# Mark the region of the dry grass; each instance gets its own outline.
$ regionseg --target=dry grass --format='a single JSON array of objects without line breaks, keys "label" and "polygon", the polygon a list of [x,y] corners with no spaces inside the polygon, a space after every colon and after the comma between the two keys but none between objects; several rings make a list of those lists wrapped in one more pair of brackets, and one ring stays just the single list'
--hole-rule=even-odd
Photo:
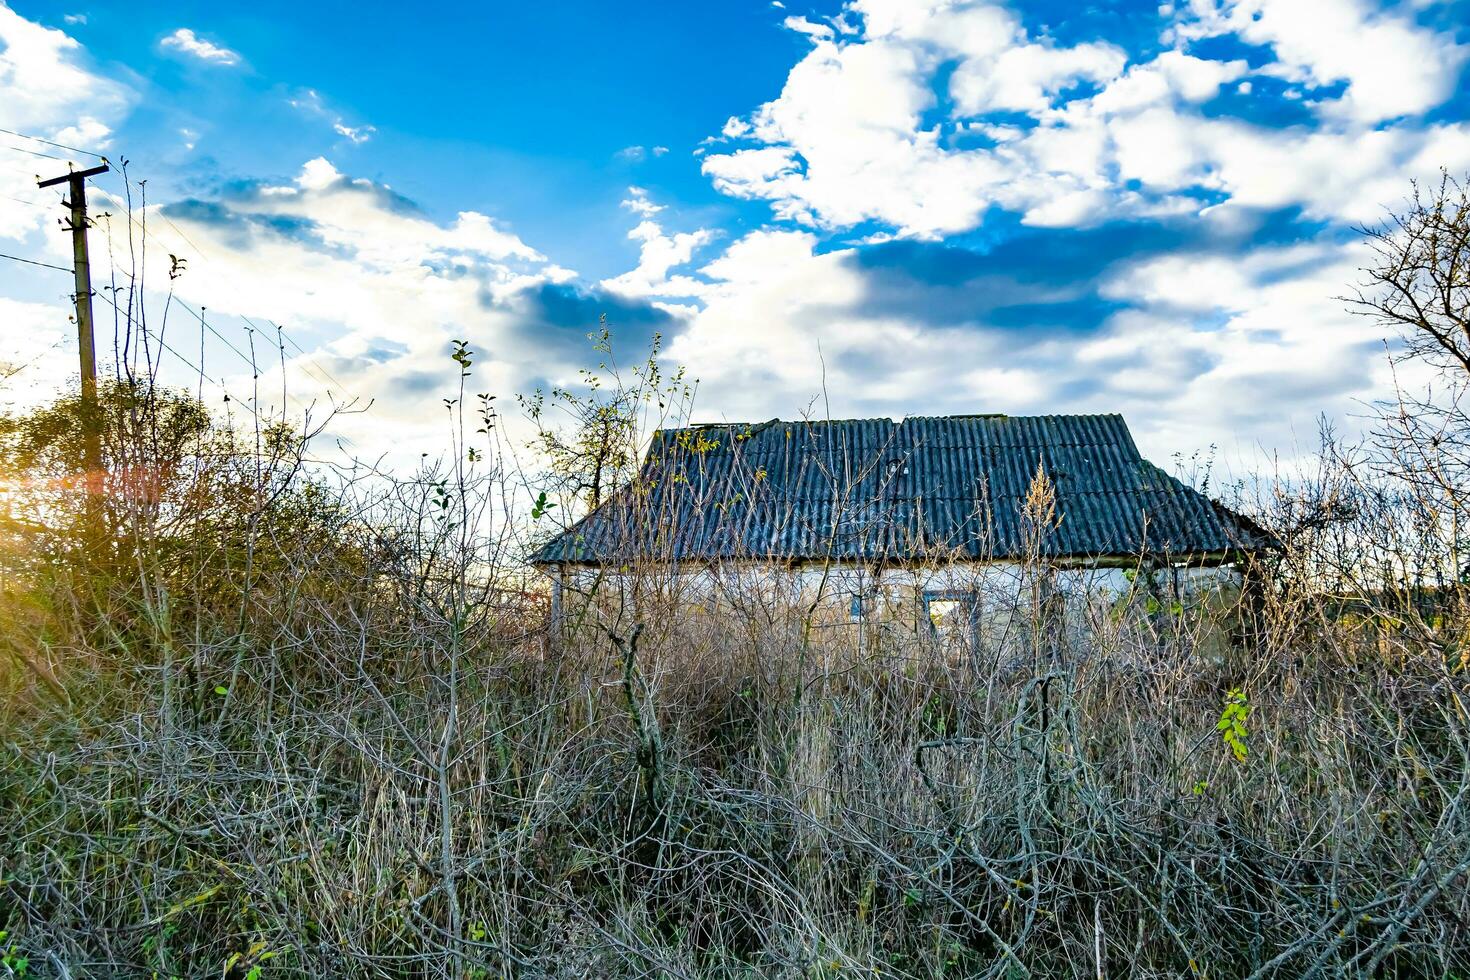
[{"label": "dry grass", "polygon": [[[1465,975],[1470,969],[1467,683],[1456,622],[1341,610],[1303,570],[1318,567],[1304,550],[1282,565],[1237,654],[1223,663],[1198,651],[1205,626],[1187,614],[1108,616],[1062,634],[1035,620],[1019,664],[910,630],[858,646],[849,631],[808,628],[803,605],[750,607],[717,623],[651,585],[623,625],[587,627],[554,650],[536,611],[494,571],[501,553],[470,532],[484,497],[460,480],[444,506],[436,480],[408,481],[366,507],[355,490],[306,490],[289,451],[270,468],[176,467],[182,493],[114,500],[112,544],[100,550],[64,518],[66,493],[41,501],[47,520],[13,524],[7,560],[0,739],[0,976],[735,976]],[[1246,713],[1243,752],[1232,750],[1217,726],[1237,690]],[[201,494],[201,480],[239,491]]]}]

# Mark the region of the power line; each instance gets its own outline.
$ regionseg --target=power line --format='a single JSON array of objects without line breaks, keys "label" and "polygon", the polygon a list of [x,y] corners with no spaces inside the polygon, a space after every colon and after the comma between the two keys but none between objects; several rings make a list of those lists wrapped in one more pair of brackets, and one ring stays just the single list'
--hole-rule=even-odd
[{"label": "power line", "polygon": [[0,197],[11,201],[32,207],[45,210],[49,209],[50,205],[35,201],[21,198],[6,194],[0,194]]},{"label": "power line", "polygon": [[7,381],[23,371],[37,363],[67,341],[68,337],[64,336],[28,361],[0,375],[0,381]]},{"label": "power line", "polygon": [[324,367],[290,335],[284,332],[284,328],[272,321],[268,320],[280,333],[283,339],[292,346],[295,350],[309,361],[312,367],[323,373],[344,395],[350,394],[342,383]]},{"label": "power line", "polygon": [[[230,392],[221,381],[210,375],[200,366],[178,351],[145,325],[137,321],[138,329],[146,335],[190,369],[199,377],[210,382],[223,393],[227,402],[239,405],[260,422],[260,417],[247,401],[239,398]],[[110,298],[100,293],[98,295],[122,315],[128,315]]]},{"label": "power line", "polygon": [[67,162],[67,158],[35,150],[25,148],[8,144],[0,144],[0,149],[7,149],[37,157]]},{"label": "power line", "polygon": [[[254,417],[256,414],[245,401],[233,394],[221,381],[207,374],[201,366],[197,365],[172,347],[155,331],[149,329],[145,323],[132,317],[119,306],[114,299],[106,296],[99,292],[98,295],[130,323],[136,325],[141,332],[156,342],[165,350],[186,365],[200,377],[208,381],[220,389],[228,402],[241,404]],[[199,320],[201,325],[227,346],[248,365],[253,366],[251,361],[236,348],[207,322],[200,313],[188,308],[185,303],[175,299]]]},{"label": "power line", "polygon": [[69,273],[73,273],[72,269],[18,256],[11,255],[4,253],[0,253],[1,258]]},{"label": "power line", "polygon": [[[196,310],[176,295],[171,299],[197,319],[204,328],[223,344],[254,372],[258,371],[258,362],[245,354],[227,338],[206,321],[202,309]],[[166,247],[149,231],[144,223],[128,212],[127,216],[131,223],[136,224],[144,235],[154,240],[155,244],[162,248]],[[115,302],[110,302],[114,309],[131,321],[129,314],[123,312]],[[140,323],[140,327],[146,331],[148,329]]]},{"label": "power line", "polygon": [[[303,348],[278,324],[273,321],[267,320],[276,329],[283,339],[288,342],[320,372],[325,376],[325,381],[319,374],[315,380],[326,382],[330,380],[344,395],[348,394],[346,387],[328,371],[317,363],[310,353]],[[202,258],[209,262],[209,256],[165,214],[159,212],[158,216],[185,242]],[[238,315],[255,330],[262,329],[251,318],[243,314]],[[148,234],[146,226],[143,227],[144,233]]]},{"label": "power line", "polygon": [[[334,387],[346,398],[352,397],[346,386],[324,367],[282,327],[273,321],[267,320],[276,331],[280,340],[288,344],[306,360],[299,368],[329,389]],[[203,326],[256,374],[259,370],[259,362],[246,354],[204,319],[202,312],[193,309],[175,295],[175,300],[201,322]],[[164,214],[159,213],[159,217],[186,243],[192,248],[199,257],[208,261],[209,257],[190,237]],[[147,227],[146,222],[140,220],[128,209],[126,214],[130,222],[136,224],[145,237],[151,238],[159,247],[167,248]],[[35,140],[64,149],[87,153],[105,160],[101,155],[1,128],[0,132]],[[60,271],[72,271],[55,265],[0,253],[0,257]],[[0,149],[6,148],[29,154],[56,159],[61,159],[52,155],[17,147],[0,144]],[[265,334],[264,329],[247,315],[237,314],[252,330]],[[303,410],[307,407],[297,398],[289,393],[285,396]],[[17,198],[9,198],[18,202],[36,207],[45,206]],[[108,302],[116,311],[122,312],[115,302]]]},{"label": "power line", "polygon": [[0,128],[0,133],[34,141],[73,152],[95,157],[101,160],[107,160],[105,156],[96,152],[74,147],[51,140],[11,130]]},{"label": "power line", "polygon": [[[100,297],[130,324],[135,324],[141,332],[150,337],[169,353],[196,372],[200,377],[211,382],[223,392],[226,401],[238,403],[258,419],[254,410],[229,391],[222,382],[210,376],[199,366],[194,364],[167,343],[155,331],[149,330],[145,323],[120,307],[114,297],[107,296],[105,288],[94,294]],[[249,358],[205,320],[201,312],[193,310],[182,299],[173,298],[200,321],[201,326],[223,343],[254,372],[258,371],[258,365]],[[129,220],[138,224],[145,235],[150,235],[145,226],[129,213]],[[294,399],[299,407],[304,408],[298,399]]]},{"label": "power line", "polygon": [[[327,388],[335,387],[345,398],[351,395],[347,387],[324,367],[282,327],[273,321],[265,320],[274,327],[283,340],[290,344],[308,362],[299,368]],[[209,261],[209,256],[181,229],[164,214],[159,212],[157,216],[203,259]],[[131,223],[137,224],[141,232],[162,248],[167,248],[146,225],[129,211],[127,216]],[[210,327],[211,332],[229,346],[247,364],[254,368],[256,364]],[[238,313],[236,315],[253,329],[264,334],[263,328],[247,315]],[[187,304],[175,297],[179,303],[189,309]],[[200,315],[190,309],[195,316]]]},{"label": "power line", "polygon": [[[250,402],[235,395],[226,387],[222,381],[210,375],[188,357],[182,354],[145,325],[139,322],[139,329],[200,378],[209,382],[219,389],[227,403],[238,405],[260,424],[266,423],[252,406]],[[340,469],[347,468],[341,461],[301,455],[303,461],[329,466]],[[124,313],[112,299],[105,296],[100,297],[120,313]],[[30,365],[29,363],[11,373],[17,373]],[[356,469],[357,461],[353,459],[351,468]],[[373,472],[377,472],[376,468],[371,468]]]},{"label": "power line", "polygon": [[209,323],[208,323],[203,315],[203,309],[197,311],[192,308],[184,301],[175,296],[174,301],[195,317],[205,329],[228,347],[247,366],[251,368],[253,372],[257,372],[259,368],[258,362],[241,351]]},{"label": "power line", "polygon": [[[225,400],[239,405],[259,422],[261,417],[249,403],[233,395],[222,381],[207,374],[201,365],[197,365],[170,345],[157,333],[119,307],[115,299],[102,292],[86,291],[89,300],[92,295],[98,296],[131,324],[135,324],[143,335],[148,337],[204,380],[208,380],[223,393]],[[222,342],[257,373],[258,369],[255,361],[244,354],[205,320],[201,312],[196,312],[180,299],[180,304],[199,319],[201,325]],[[2,258],[63,272],[75,272],[61,266],[0,252]],[[7,380],[29,367],[64,342],[63,338],[40,355],[0,376],[0,381]],[[79,186],[91,173],[75,173],[72,177],[74,199],[80,200]],[[84,228],[87,222],[84,217],[79,220],[74,216],[74,225]],[[83,367],[84,388],[87,380],[85,360]]]},{"label": "power line", "polygon": [[[326,369],[317,362],[311,353],[307,351],[276,322],[266,319],[280,335],[319,372],[314,378],[328,387],[335,385],[345,396],[350,394],[346,386]],[[209,262],[210,258],[182,229],[160,210],[156,215],[203,259]],[[166,247],[148,229],[145,223],[136,219],[129,210],[128,217],[130,221],[137,224],[144,235],[151,238],[161,247]],[[257,323],[245,314],[235,314],[257,331],[265,332]]]}]

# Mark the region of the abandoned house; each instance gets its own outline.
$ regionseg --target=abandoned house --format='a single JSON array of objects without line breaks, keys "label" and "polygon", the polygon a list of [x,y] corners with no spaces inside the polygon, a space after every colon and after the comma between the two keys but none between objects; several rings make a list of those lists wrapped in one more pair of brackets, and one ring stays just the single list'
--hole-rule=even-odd
[{"label": "abandoned house", "polygon": [[916,622],[976,624],[988,606],[1011,611],[1043,568],[1048,589],[1070,597],[1109,597],[1137,589],[1137,583],[1186,595],[1237,579],[1240,562],[1271,545],[1268,533],[1143,459],[1120,415],[964,416],[700,425],[656,432],[634,481],[539,549],[532,562],[553,579],[553,616],[562,617],[565,598],[652,577],[738,598],[754,593],[814,594],[851,621],[917,608]]}]

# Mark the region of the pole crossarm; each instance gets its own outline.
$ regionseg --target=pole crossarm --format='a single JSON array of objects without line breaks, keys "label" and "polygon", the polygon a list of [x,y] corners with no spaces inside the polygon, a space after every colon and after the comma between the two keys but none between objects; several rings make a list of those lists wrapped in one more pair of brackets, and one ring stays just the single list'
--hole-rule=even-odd
[{"label": "pole crossarm", "polygon": [[111,167],[105,163],[96,167],[81,171],[73,171],[65,175],[45,180],[38,180],[37,186],[42,189],[64,183],[83,180],[109,172]]}]

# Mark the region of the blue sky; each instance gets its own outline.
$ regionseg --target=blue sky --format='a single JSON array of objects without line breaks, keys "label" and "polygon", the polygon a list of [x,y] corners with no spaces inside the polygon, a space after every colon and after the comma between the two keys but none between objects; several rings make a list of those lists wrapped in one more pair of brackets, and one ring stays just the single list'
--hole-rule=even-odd
[{"label": "blue sky", "polygon": [[[854,0],[850,3],[482,4],[415,19],[396,6],[297,4],[127,6],[0,1],[0,128],[128,160],[131,177],[147,180],[150,295],[169,285],[167,252],[189,259],[175,293],[241,349],[249,327],[282,323],[303,349],[284,368],[293,407],[353,395],[375,400],[371,412],[338,420],[331,433],[364,455],[438,445],[450,340],[464,336],[482,353],[476,383],[502,395],[569,378],[593,359],[584,336],[603,313],[630,356],[655,330],[700,383],[699,416],[751,420],[814,411],[845,415],[1122,411],[1153,456],[1217,446],[1241,459],[1310,446],[1319,413],[1345,419],[1388,388],[1381,329],[1342,310],[1363,255],[1353,228],[1401,201],[1413,177],[1470,170],[1470,4],[1347,0],[1199,0],[1193,3],[995,3],[966,0]],[[0,400],[24,402],[66,381],[66,276],[0,259],[0,358],[14,371]],[[32,175],[66,166],[24,150],[88,159],[19,136],[0,136],[0,252],[65,265],[68,245]],[[203,336],[212,397],[250,391],[249,371],[219,337]],[[199,324],[150,306],[151,325],[199,358]],[[120,179],[99,179],[95,199],[119,213]],[[124,247],[126,222],[115,217],[93,248]],[[180,359],[166,359],[173,381],[188,375]]]}]

